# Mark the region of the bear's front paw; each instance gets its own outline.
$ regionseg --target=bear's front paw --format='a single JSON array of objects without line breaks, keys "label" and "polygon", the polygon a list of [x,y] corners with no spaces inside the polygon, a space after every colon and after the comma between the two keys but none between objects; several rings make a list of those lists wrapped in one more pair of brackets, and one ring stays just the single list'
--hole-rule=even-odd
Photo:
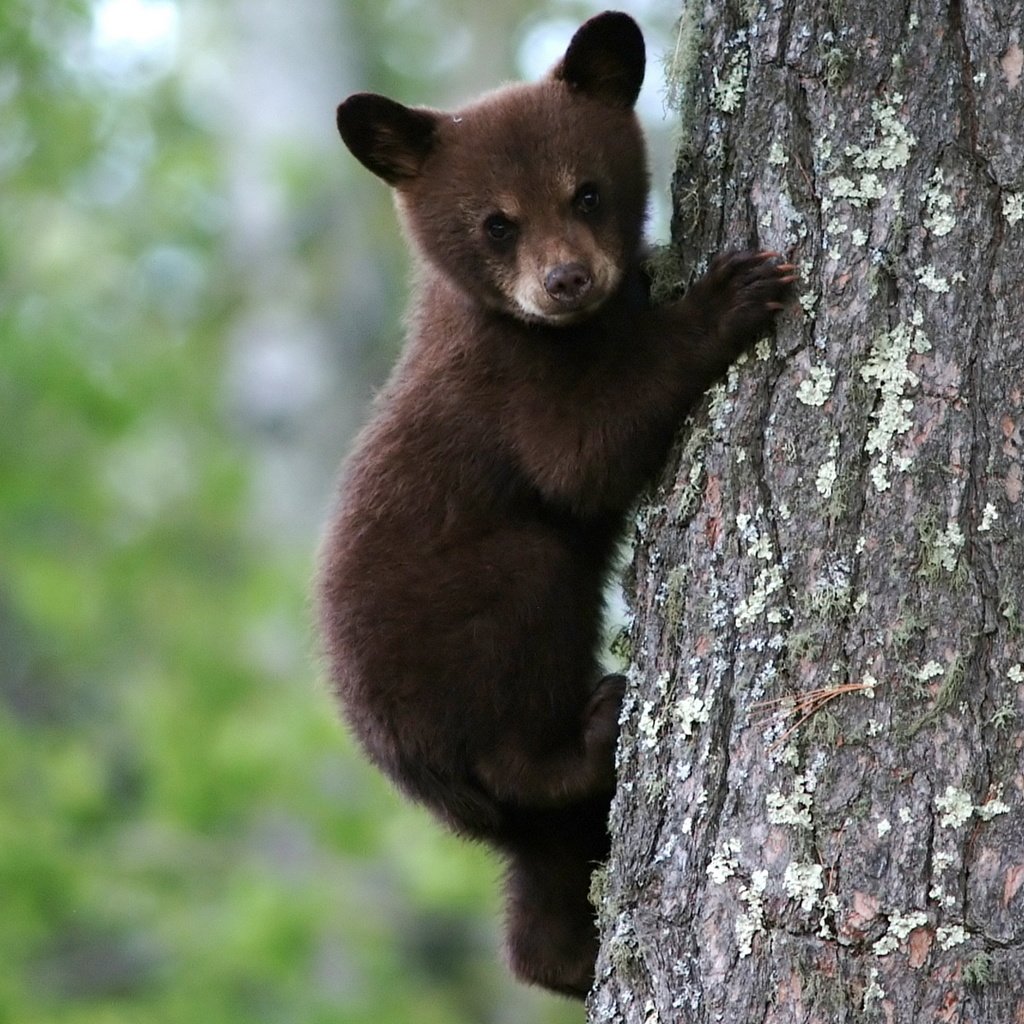
[{"label": "bear's front paw", "polygon": [[768,329],[776,315],[792,300],[797,267],[787,262],[776,252],[729,251],[715,257],[699,285],[704,310],[713,333],[725,347],[738,351],[760,336]]},{"label": "bear's front paw", "polygon": [[619,674],[610,674],[603,677],[594,688],[584,714],[584,733],[587,748],[602,747],[614,749],[619,729],[619,715],[626,684],[626,677]]}]

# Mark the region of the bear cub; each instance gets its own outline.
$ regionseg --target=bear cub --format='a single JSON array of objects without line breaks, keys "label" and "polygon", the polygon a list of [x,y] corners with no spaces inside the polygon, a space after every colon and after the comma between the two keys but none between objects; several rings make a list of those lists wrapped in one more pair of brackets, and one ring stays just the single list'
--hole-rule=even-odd
[{"label": "bear cub", "polygon": [[627,14],[608,12],[585,22],[544,81],[504,87],[453,113],[407,107],[377,94],[354,94],[337,109],[338,130],[354,156],[393,188],[402,220],[419,258],[407,346],[344,468],[337,506],[325,535],[316,594],[328,670],[347,719],[367,754],[409,797],[426,805],[456,833],[491,844],[507,862],[507,950],[512,969],[523,980],[583,999],[592,983],[598,938],[588,894],[591,869],[608,854],[607,814],[615,783],[614,755],[624,679],[600,673],[598,658],[604,588],[629,511],[665,459],[680,420],[736,355],[768,328],[792,290],[793,268],[765,252],[738,252],[719,257],[679,302],[653,306],[642,269],[647,173],[644,142],[633,108],[644,76],[645,54],[641,31]]}]

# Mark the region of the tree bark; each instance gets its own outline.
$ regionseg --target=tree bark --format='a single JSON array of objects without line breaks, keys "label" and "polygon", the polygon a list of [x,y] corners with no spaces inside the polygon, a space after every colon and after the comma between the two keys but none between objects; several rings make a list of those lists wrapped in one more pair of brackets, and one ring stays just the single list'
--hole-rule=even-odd
[{"label": "tree bark", "polygon": [[676,251],[695,269],[721,248],[753,245],[792,253],[802,270],[800,307],[717,388],[683,433],[674,463],[637,521],[631,691],[624,711],[612,860],[594,882],[604,938],[589,1015],[592,1022],[1024,1022],[1024,53],[1024,3],[986,0],[778,0],[763,3],[691,4],[683,10],[675,70],[681,86],[685,144],[674,185]]}]

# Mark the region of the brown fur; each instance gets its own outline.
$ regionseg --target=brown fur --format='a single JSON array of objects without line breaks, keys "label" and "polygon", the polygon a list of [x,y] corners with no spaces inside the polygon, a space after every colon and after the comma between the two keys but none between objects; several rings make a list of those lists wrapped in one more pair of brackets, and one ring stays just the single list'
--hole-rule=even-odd
[{"label": "brown fur", "polygon": [[491,843],[507,860],[509,954],[514,971],[525,980],[582,998],[591,984],[598,938],[587,896],[591,867],[607,855],[606,815],[614,786],[614,750],[624,679],[601,675],[597,659],[603,591],[626,515],[664,459],[680,419],[742,348],[767,327],[792,283],[791,269],[761,252],[720,257],[680,302],[653,309],[640,268],[647,176],[642,136],[632,109],[643,75],[643,40],[631,18],[610,12],[584,24],[551,76],[538,84],[508,86],[453,114],[406,108],[380,96],[357,94],[339,107],[338,127],[356,157],[395,188],[402,217],[420,255],[418,287],[406,350],[346,466],[337,508],[325,539],[318,583],[320,618],[332,678],[350,724],[370,757],[411,797],[427,805],[456,832]]}]

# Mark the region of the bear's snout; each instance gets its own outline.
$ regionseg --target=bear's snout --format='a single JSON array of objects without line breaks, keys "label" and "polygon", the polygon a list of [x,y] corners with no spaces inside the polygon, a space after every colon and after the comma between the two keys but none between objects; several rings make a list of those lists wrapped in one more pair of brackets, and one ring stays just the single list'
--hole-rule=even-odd
[{"label": "bear's snout", "polygon": [[593,276],[586,266],[578,262],[569,262],[556,265],[546,273],[544,280],[544,289],[550,297],[558,302],[568,304],[576,303],[586,295],[593,285]]}]

